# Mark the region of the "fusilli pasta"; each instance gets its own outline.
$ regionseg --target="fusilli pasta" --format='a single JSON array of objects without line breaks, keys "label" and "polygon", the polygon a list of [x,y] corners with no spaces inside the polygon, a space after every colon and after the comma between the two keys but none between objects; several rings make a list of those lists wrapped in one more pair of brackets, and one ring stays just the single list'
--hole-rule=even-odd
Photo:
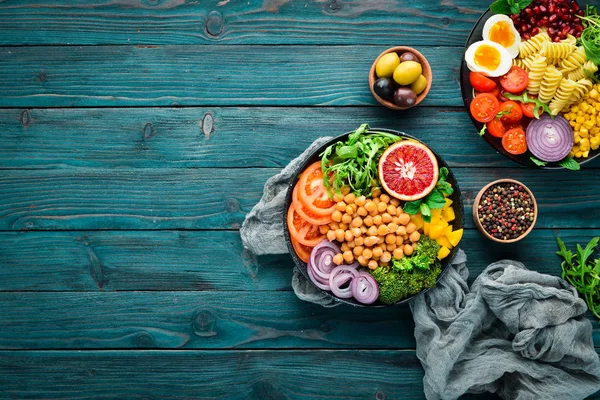
[{"label": "fusilli pasta", "polygon": [[568,73],[567,77],[572,80],[577,81],[583,79],[588,75],[594,74],[598,71],[598,67],[593,62],[588,60],[583,65],[579,67],[575,70]]},{"label": "fusilli pasta", "polygon": [[559,42],[560,43],[544,42],[539,54],[546,57],[549,64],[555,64],[559,61],[570,56],[575,49],[575,45],[571,43]]},{"label": "fusilli pasta", "polygon": [[552,114],[556,115],[569,105],[570,99],[574,92],[577,85],[575,81],[568,79],[563,79],[560,84],[554,97],[549,105]]},{"label": "fusilli pasta", "polygon": [[540,86],[539,95],[539,100],[545,103],[550,102],[554,96],[563,78],[562,74],[554,65],[549,65],[546,69]]},{"label": "fusilli pasta", "polygon": [[546,57],[542,56],[538,56],[535,60],[531,62],[529,68],[530,70],[529,74],[529,78],[528,91],[533,94],[537,94],[539,92],[541,83],[545,74],[547,65],[546,61]]},{"label": "fusilli pasta", "polygon": [[587,59],[584,47],[577,47],[571,54],[560,63],[560,67],[563,73],[567,73],[576,69],[583,65]]},{"label": "fusilli pasta", "polygon": [[541,32],[530,39],[526,41],[522,41],[519,46],[519,57],[523,59],[540,51],[542,47],[545,42],[550,42],[550,36],[545,32]]},{"label": "fusilli pasta", "polygon": [[588,79],[582,79],[576,82],[575,88],[569,100],[570,105],[580,100],[592,89],[593,83]]}]

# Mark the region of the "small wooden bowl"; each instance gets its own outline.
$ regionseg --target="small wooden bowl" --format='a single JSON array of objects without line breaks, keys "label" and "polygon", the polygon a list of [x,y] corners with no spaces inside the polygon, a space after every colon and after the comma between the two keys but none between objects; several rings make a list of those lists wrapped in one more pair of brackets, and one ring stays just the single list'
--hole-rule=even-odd
[{"label": "small wooden bowl", "polygon": [[[369,86],[373,96],[379,103],[390,109],[397,110],[405,110],[416,106],[422,102],[429,92],[432,84],[432,73],[431,68],[426,58],[419,52],[413,48],[404,46],[397,46],[388,49],[381,53],[372,64],[369,75]],[[374,83],[377,79],[375,71],[376,64],[382,56],[395,51],[400,56],[406,52],[410,52],[416,55],[422,67],[422,75],[427,79],[427,85],[424,91],[419,94],[414,105],[410,107],[401,107],[390,101],[385,100],[377,95],[374,90]]]},{"label": "small wooden bowl", "polygon": [[[473,217],[475,224],[479,230],[486,238],[499,243],[513,243],[519,241],[528,235],[533,229],[537,220],[538,212],[538,208],[537,203],[533,194],[529,188],[521,182],[511,179],[499,179],[488,184],[480,190],[475,199],[473,205]],[[534,219],[529,228],[518,237],[514,239],[506,240],[499,239],[492,236],[483,228],[478,216],[478,208],[481,198],[488,188],[500,183],[510,183],[522,186],[530,196],[533,202],[534,212]]]}]

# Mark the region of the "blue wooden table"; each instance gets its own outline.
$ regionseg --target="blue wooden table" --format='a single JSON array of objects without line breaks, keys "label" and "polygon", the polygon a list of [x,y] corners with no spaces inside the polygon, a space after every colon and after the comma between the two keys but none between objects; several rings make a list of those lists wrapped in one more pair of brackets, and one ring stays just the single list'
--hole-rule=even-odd
[{"label": "blue wooden table", "polygon": [[[428,143],[451,164],[462,188],[469,215],[474,194],[489,181],[505,176],[520,179],[534,191],[541,209],[536,229],[519,245],[498,246],[484,240],[467,217],[464,242],[472,277],[498,258],[514,257],[538,272],[560,273],[554,239],[558,234],[571,246],[600,233],[598,161],[577,172],[521,169],[493,151],[475,132],[460,98],[458,75],[464,45],[471,28],[488,4],[480,0],[356,0],[207,0],[4,0],[0,2],[0,398],[99,398],[422,399],[422,369],[415,355],[412,318],[407,307],[382,310],[324,309],[299,301],[291,291],[292,262],[288,255],[256,257],[243,250],[238,231],[245,215],[261,197],[263,184],[317,137],[348,132],[362,123],[406,131]],[[373,99],[366,84],[369,67],[380,51],[395,45],[413,45],[427,57],[434,71],[433,89],[420,107],[400,113],[381,108]],[[594,323],[595,342],[600,346],[599,324]]]}]

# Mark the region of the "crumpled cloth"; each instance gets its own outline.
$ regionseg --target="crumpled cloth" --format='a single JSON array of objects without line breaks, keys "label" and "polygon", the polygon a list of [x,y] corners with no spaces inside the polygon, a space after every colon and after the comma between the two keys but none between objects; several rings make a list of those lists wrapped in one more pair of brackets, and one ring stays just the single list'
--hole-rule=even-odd
[{"label": "crumpled cloth", "polygon": [[[425,371],[423,382],[426,399],[456,399],[466,393],[493,392],[506,399],[550,399],[554,400],[583,399],[600,390],[600,360],[593,346],[591,323],[583,315],[587,309],[584,301],[578,298],[576,290],[560,278],[531,271],[519,262],[506,260],[489,265],[469,288],[467,284],[468,272],[465,253],[460,249],[435,288],[409,302],[414,317],[417,354]],[[247,216],[240,231],[244,246],[256,255],[288,253],[283,230],[283,220],[286,189],[312,151],[331,139],[325,137],[316,140],[309,148],[279,173],[266,182],[263,197]],[[302,300],[328,307],[340,305],[316,288],[295,268],[292,283],[295,294]]]}]

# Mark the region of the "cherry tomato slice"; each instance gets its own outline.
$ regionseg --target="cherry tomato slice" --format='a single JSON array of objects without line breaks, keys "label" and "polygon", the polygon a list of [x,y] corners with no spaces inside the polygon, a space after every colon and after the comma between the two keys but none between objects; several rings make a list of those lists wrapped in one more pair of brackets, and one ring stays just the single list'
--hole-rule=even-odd
[{"label": "cherry tomato slice", "polygon": [[476,96],[472,101],[470,105],[470,112],[474,119],[480,122],[485,123],[493,120],[498,112],[500,106],[499,105],[498,99],[491,94],[487,93],[483,93]]},{"label": "cherry tomato slice", "polygon": [[301,218],[292,205],[290,207],[287,216],[287,220],[288,228],[291,238],[295,240],[300,244],[310,247],[316,246],[320,241],[324,240],[326,236],[321,234],[317,225],[313,225]]},{"label": "cherry tomato slice", "polygon": [[306,210],[317,216],[330,216],[335,209],[335,202],[329,198],[328,192],[323,183],[323,176],[320,162],[315,162],[308,167],[301,175],[297,186],[299,186],[298,199],[303,205]]},{"label": "cherry tomato slice", "polygon": [[308,263],[312,249],[311,247],[305,246],[301,244],[294,239],[292,238],[291,240],[293,248],[296,254],[300,259],[306,263]]},{"label": "cherry tomato slice", "polygon": [[500,78],[500,85],[507,91],[511,93],[516,94],[521,92],[525,90],[528,86],[529,80],[527,72],[523,69],[514,65],[509,71],[509,72]]},{"label": "cherry tomato slice", "polygon": [[523,113],[520,106],[517,102],[512,101],[508,101],[501,104],[499,112],[505,114],[500,117],[500,121],[510,123],[517,122],[521,120],[523,116]]},{"label": "cherry tomato slice", "polygon": [[[535,112],[534,114],[535,107],[535,103],[520,103],[521,108],[523,115],[529,118],[535,118]],[[544,111],[541,105],[538,109],[538,115],[540,116],[542,115]],[[536,98],[536,96],[530,95],[527,96],[530,98]]]},{"label": "cherry tomato slice", "polygon": [[506,126],[504,124],[501,120],[495,118],[495,119],[487,123],[487,130],[492,136],[501,138],[502,137],[503,137],[507,130]]},{"label": "cherry tomato slice", "polygon": [[483,92],[490,92],[497,87],[497,83],[481,74],[476,72],[470,72],[470,82],[472,86],[476,91]]},{"label": "cherry tomato slice", "polygon": [[298,199],[298,184],[294,188],[292,196],[292,205],[301,218],[310,223],[314,225],[324,225],[328,224],[332,222],[331,215],[320,216],[313,213],[305,207],[303,203]]},{"label": "cherry tomato slice", "polygon": [[[497,98],[498,98],[500,93],[500,89],[497,85],[494,89],[487,93],[493,94],[492,95]],[[480,92],[476,90],[475,93],[475,95],[477,95],[484,92]]]},{"label": "cherry tomato slice", "polygon": [[502,144],[504,148],[508,153],[516,155],[525,153],[527,150],[525,131],[520,128],[515,128],[507,131],[502,139]]}]

